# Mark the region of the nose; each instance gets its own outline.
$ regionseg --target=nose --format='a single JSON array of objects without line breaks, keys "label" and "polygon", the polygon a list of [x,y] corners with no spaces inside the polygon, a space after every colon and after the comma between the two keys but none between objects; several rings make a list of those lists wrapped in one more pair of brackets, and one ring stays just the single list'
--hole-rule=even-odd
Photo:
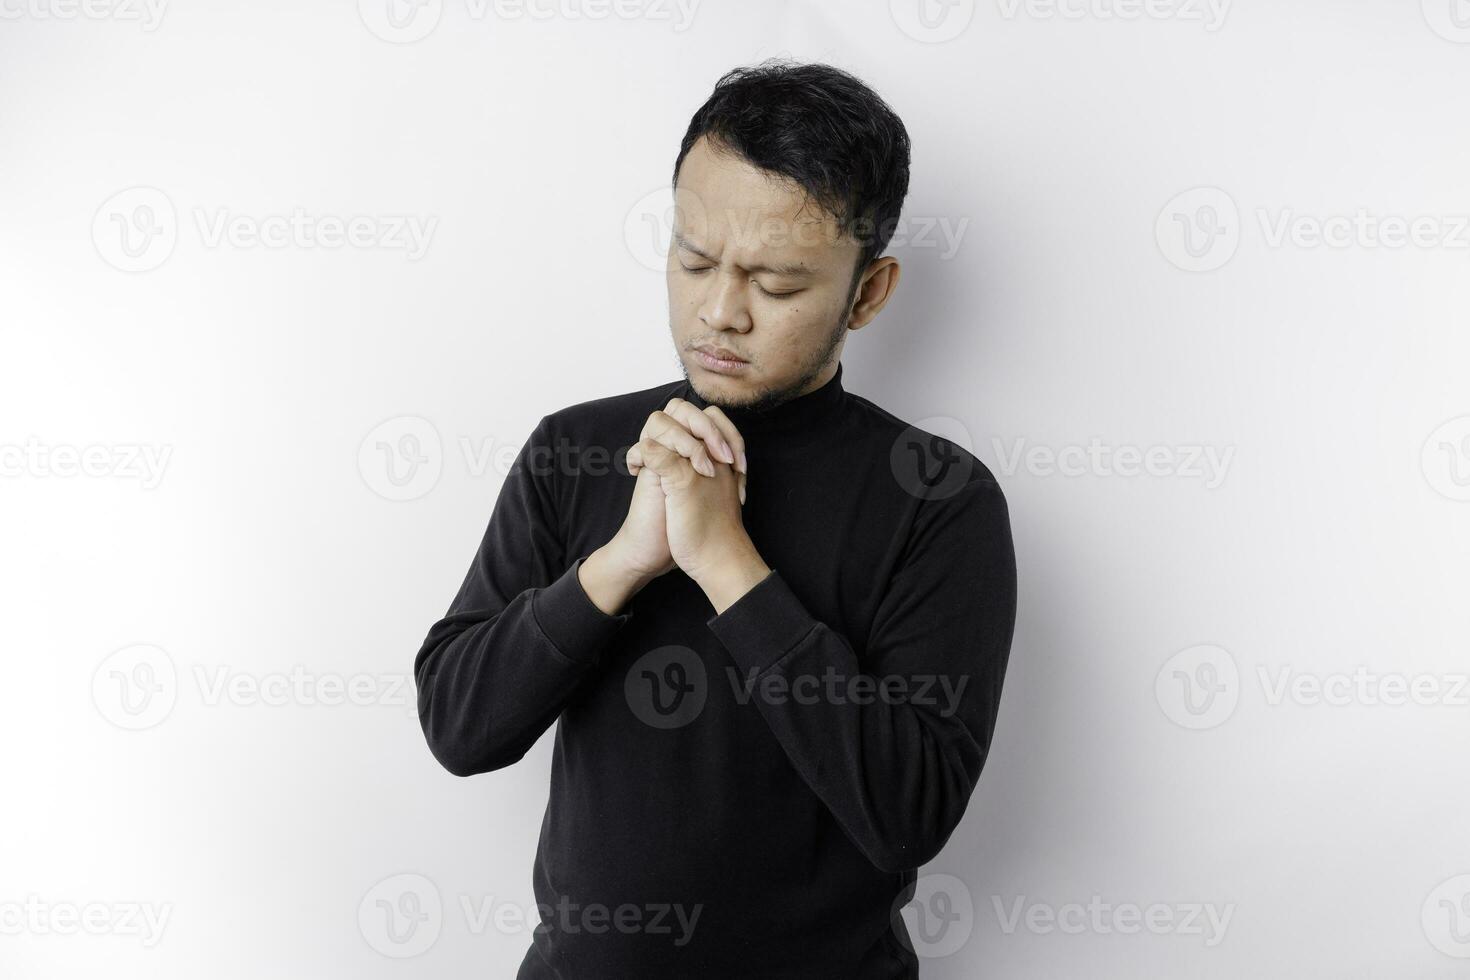
[{"label": "nose", "polygon": [[747,332],[752,325],[746,301],[746,293],[741,275],[720,272],[710,277],[700,305],[699,316],[702,322],[713,330],[732,330],[740,332]]}]

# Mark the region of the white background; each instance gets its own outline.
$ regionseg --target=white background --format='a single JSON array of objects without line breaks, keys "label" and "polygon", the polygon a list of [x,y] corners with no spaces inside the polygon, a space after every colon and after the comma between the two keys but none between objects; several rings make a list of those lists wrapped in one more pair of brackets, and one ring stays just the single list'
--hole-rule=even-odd
[{"label": "white background", "polygon": [[[0,811],[0,975],[7,977],[510,977],[529,943],[530,870],[548,782],[550,737],[512,770],[460,781],[433,763],[411,712],[411,658],[461,581],[512,455],[541,416],[569,404],[677,379],[654,237],[680,136],[722,71],[774,55],[833,62],[866,78],[902,116],[915,143],[902,286],[883,316],[848,342],[846,385],[900,416],[964,434],[1007,491],[1017,546],[1021,605],[993,753],[966,817],[920,887],[972,910],[926,953],[925,977],[1460,977],[1470,962],[1470,780],[1465,779],[1470,512],[1470,181],[1470,12],[1460,0],[1256,0],[1213,9],[1185,0],[929,4],[755,2],[605,7],[431,2],[390,23],[385,4],[194,1],[147,8],[0,0],[0,579],[5,806]],[[330,246],[304,232],[261,246],[244,233],[299,211],[311,229],[361,216],[366,244]],[[413,450],[426,462],[398,487],[377,444]],[[403,914],[422,901],[419,930],[390,933],[381,899]],[[411,254],[393,224],[407,216],[431,231]],[[1113,466],[1132,449],[1155,451],[1153,473]],[[1129,928],[1128,904],[1155,908],[1156,928]],[[1421,242],[1395,245],[1394,225],[1417,220]]]}]

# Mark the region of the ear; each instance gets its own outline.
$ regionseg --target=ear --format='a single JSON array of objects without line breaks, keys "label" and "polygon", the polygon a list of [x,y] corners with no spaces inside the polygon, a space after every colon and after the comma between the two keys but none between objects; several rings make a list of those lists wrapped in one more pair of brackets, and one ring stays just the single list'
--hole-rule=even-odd
[{"label": "ear", "polygon": [[901,266],[897,259],[890,256],[883,256],[874,260],[863,273],[854,295],[849,321],[849,329],[856,330],[872,321],[885,306],[897,288],[901,275]]}]

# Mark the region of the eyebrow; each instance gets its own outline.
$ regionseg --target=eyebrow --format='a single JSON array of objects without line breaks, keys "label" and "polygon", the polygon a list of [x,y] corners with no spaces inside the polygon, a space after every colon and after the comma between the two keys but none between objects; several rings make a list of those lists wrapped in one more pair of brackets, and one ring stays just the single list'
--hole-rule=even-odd
[{"label": "eyebrow", "polygon": [[[813,274],[811,269],[799,261],[783,263],[760,263],[744,267],[745,271],[752,273],[759,273],[763,272],[784,277],[796,278],[809,277]],[[678,247],[693,253],[708,261],[718,264],[717,260],[691,242],[683,236],[676,233],[674,239]]]}]

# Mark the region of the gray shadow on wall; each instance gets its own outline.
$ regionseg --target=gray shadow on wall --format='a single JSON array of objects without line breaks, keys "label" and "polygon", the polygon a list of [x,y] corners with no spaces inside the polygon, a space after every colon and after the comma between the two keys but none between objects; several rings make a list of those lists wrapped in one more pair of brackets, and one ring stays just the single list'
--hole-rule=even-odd
[{"label": "gray shadow on wall", "polygon": [[[1003,882],[1034,882],[1039,886],[1066,844],[1051,829],[1069,824],[1068,809],[1089,805],[1064,784],[1072,748],[1066,741],[1074,727],[1048,678],[1080,643],[1044,597],[1084,593],[1085,582],[1066,582],[1067,556],[1040,553],[1038,546],[1047,536],[1028,533],[1025,485],[1001,473],[985,452],[992,427],[983,418],[966,418],[965,423],[977,439],[976,455],[995,473],[1007,498],[1017,562],[1018,610],[1004,688],[989,756],[964,817],[939,856],[919,874],[957,876],[969,890],[974,916],[972,936],[955,954],[921,961],[921,973],[928,980],[967,980],[994,972],[998,964],[1015,960],[993,947],[1004,940],[991,899]],[[934,253],[892,249],[904,268],[898,291],[878,319],[847,339],[844,355],[845,386],[910,423],[924,417],[934,379],[955,375],[954,352],[987,349],[987,324],[1003,322],[975,300],[973,285],[985,257],[966,260],[966,267],[940,260]]]}]

